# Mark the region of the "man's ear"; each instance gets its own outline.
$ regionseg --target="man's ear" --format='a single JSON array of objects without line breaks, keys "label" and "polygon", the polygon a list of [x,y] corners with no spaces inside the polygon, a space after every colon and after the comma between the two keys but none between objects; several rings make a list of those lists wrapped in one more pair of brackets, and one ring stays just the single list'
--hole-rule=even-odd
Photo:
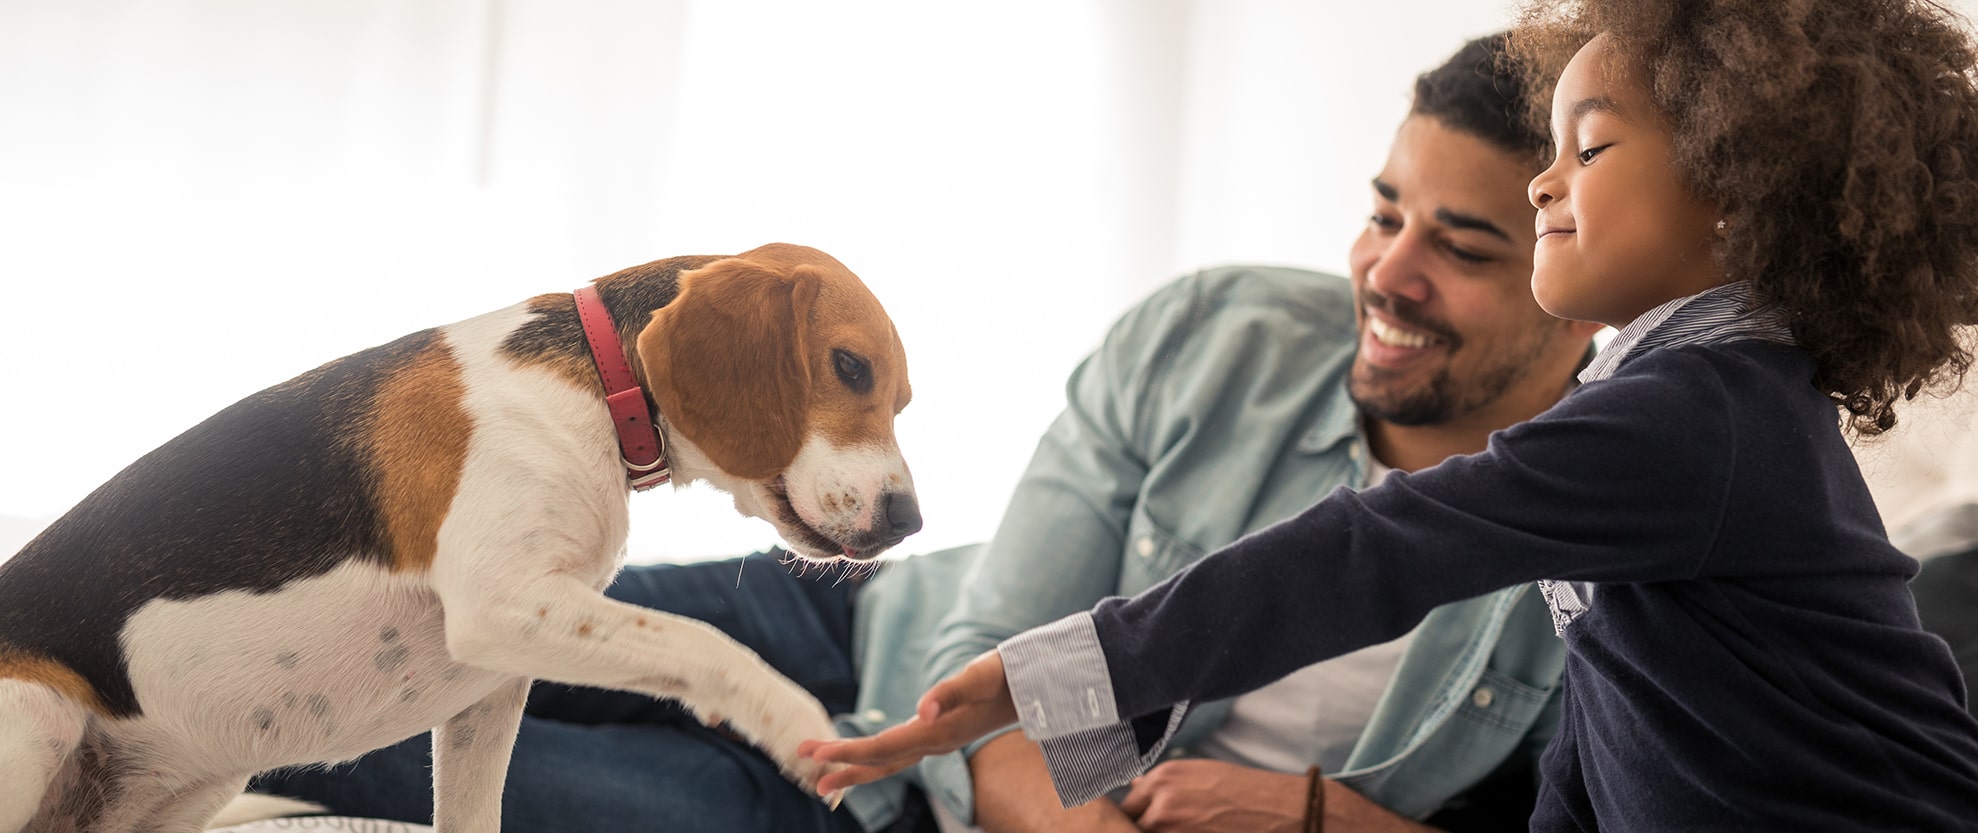
[{"label": "man's ear", "polygon": [[665,419],[730,476],[764,481],[781,473],[795,457],[804,442],[812,383],[808,358],[809,324],[819,288],[817,278],[804,269],[786,277],[742,258],[728,258],[682,274],[677,298],[655,313],[636,341],[652,395]]}]

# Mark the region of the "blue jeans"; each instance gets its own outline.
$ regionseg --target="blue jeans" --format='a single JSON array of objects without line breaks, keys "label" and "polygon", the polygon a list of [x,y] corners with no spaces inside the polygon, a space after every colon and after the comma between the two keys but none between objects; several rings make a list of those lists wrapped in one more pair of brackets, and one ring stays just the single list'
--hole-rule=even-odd
[{"label": "blue jeans", "polygon": [[[784,779],[770,760],[748,744],[702,725],[675,703],[627,693],[539,682],[531,691],[503,794],[503,828],[506,833],[551,833],[555,831],[817,831],[821,833],[865,833],[847,811],[829,812],[819,800]],[[829,576],[796,577],[771,553],[693,565],[628,566],[606,592],[611,598],[709,622],[744,644],[822,701],[831,714],[852,710],[858,681],[850,652],[854,583]],[[339,814],[430,824],[432,815],[430,735],[421,735],[344,765],[264,773],[251,789],[316,802]]]}]

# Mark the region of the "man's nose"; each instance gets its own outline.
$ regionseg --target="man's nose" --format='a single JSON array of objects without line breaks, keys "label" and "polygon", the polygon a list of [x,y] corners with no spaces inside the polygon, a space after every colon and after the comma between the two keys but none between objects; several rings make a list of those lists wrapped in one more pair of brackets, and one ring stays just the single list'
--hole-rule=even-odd
[{"label": "man's nose", "polygon": [[1425,268],[1427,259],[1434,256],[1433,243],[1426,235],[1405,228],[1390,244],[1368,271],[1368,287],[1381,295],[1401,298],[1418,303],[1427,302],[1432,290]]}]

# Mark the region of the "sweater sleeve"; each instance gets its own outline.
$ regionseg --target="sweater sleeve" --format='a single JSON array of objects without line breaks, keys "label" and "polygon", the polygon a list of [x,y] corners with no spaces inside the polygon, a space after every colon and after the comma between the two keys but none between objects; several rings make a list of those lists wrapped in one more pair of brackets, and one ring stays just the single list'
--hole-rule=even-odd
[{"label": "sweater sleeve", "polygon": [[[1539,418],[1493,435],[1485,453],[1455,458],[1413,475],[1397,473],[1377,488],[1355,493],[1341,488],[1298,516],[1239,540],[1134,598],[1103,600],[1091,613],[1115,701],[1112,712],[1147,741],[1147,727],[1168,724],[1178,707],[1255,690],[1305,665],[1398,637],[1438,605],[1534,579],[1639,582],[1693,578],[1708,558],[1729,487],[1735,447],[1725,390],[1708,362],[1667,349],[1631,362],[1628,374],[1585,386]],[[1112,784],[1136,775],[1134,760],[1108,760]],[[1060,727],[1082,722],[1068,715]],[[1034,717],[1022,714],[1028,732]]]}]

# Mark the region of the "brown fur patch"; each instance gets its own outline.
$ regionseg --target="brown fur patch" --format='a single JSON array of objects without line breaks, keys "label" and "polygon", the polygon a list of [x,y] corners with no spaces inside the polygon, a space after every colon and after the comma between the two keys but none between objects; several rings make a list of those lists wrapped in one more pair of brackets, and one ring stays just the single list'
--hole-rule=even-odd
[{"label": "brown fur patch", "polygon": [[0,679],[20,680],[43,685],[53,690],[65,698],[82,705],[101,716],[112,716],[95,689],[84,677],[59,661],[0,648]]},{"label": "brown fur patch", "polygon": [[[636,342],[650,391],[664,416],[731,476],[767,480],[787,467],[810,432],[821,433],[839,446],[892,445],[894,417],[911,398],[904,352],[898,334],[880,303],[854,274],[828,254],[807,247],[772,244],[680,274],[680,297],[657,312]],[[832,351],[849,350],[869,363],[874,383],[868,393],[855,393],[837,380]]]},{"label": "brown fur patch", "polygon": [[[802,267],[806,271],[814,269],[820,274],[821,288],[810,316],[812,346],[806,360],[818,382],[809,414],[810,429],[841,447],[873,446],[884,447],[892,443],[894,417],[910,402],[911,394],[904,349],[894,326],[877,298],[849,271],[839,275],[824,267]],[[873,384],[869,393],[858,394],[837,381],[833,351],[839,348],[854,354],[868,362]]]},{"label": "brown fur patch", "polygon": [[817,293],[816,280],[783,275],[741,257],[721,260],[680,276],[681,290],[674,302],[656,312],[637,342],[651,393],[665,418],[732,476],[769,480],[786,468],[803,444],[812,381],[805,343],[808,313]]},{"label": "brown fur patch", "polygon": [[462,402],[465,392],[460,366],[443,342],[436,342],[400,369],[379,388],[374,407],[375,416],[370,441],[377,478],[376,498],[392,553],[394,571],[421,571],[429,568],[437,551],[437,535],[457,492],[471,424]]}]

